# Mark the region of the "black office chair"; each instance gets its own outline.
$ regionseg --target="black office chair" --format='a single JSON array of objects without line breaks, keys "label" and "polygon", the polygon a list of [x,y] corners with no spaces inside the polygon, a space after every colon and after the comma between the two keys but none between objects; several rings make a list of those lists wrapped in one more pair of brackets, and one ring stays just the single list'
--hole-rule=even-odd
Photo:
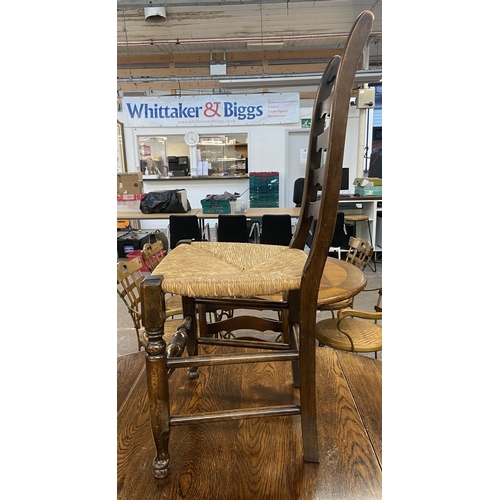
[{"label": "black office chair", "polygon": [[292,237],[292,230],[291,215],[278,215],[264,214],[262,218],[262,225],[260,239],[260,243],[265,244],[288,246]]},{"label": "black office chair", "polygon": [[348,241],[350,236],[347,230],[345,223],[345,218],[343,212],[338,212],[337,216],[335,229],[329,251],[329,256],[335,256],[332,254],[336,253],[338,254],[338,258],[341,259],[341,250],[346,250],[349,248]]},{"label": "black office chair", "polygon": [[[344,221],[344,212],[338,212],[336,218],[336,223],[334,232],[330,246],[329,253],[330,257],[333,252],[338,252],[338,257],[340,260],[341,257],[339,249],[348,249],[348,243],[349,235],[346,231],[346,227]],[[309,235],[306,239],[306,243],[309,248],[315,231],[316,225],[316,221],[312,222]]]},{"label": "black office chair", "polygon": [[175,215],[171,214],[169,220],[170,244],[171,249],[174,249],[180,240],[188,239],[198,241],[202,241],[202,237],[198,217],[195,215]]},{"label": "black office chair", "polygon": [[249,235],[247,227],[247,219],[245,215],[241,215],[219,214],[218,218],[217,233],[217,241],[222,242],[236,242],[249,243]]},{"label": "black office chair", "polygon": [[294,183],[293,198],[293,204],[294,202],[296,207],[301,207],[301,204],[303,195],[304,185],[305,178],[301,177],[303,178],[297,178]]}]

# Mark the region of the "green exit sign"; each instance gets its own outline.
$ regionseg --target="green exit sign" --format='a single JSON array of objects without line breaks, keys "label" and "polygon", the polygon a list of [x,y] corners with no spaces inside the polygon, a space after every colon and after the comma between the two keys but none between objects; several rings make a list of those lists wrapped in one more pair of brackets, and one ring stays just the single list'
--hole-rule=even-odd
[{"label": "green exit sign", "polygon": [[301,128],[310,128],[311,126],[311,119],[301,119]]}]

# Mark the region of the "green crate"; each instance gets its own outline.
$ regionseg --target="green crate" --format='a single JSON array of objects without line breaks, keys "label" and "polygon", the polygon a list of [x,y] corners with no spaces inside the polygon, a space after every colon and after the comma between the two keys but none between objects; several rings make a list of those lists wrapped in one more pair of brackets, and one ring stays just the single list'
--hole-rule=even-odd
[{"label": "green crate", "polygon": [[250,205],[251,208],[272,207],[279,207],[279,172],[255,172],[250,174],[250,191],[249,195]]},{"label": "green crate", "polygon": [[230,201],[228,200],[201,200],[202,212],[206,214],[227,214],[231,212]]}]

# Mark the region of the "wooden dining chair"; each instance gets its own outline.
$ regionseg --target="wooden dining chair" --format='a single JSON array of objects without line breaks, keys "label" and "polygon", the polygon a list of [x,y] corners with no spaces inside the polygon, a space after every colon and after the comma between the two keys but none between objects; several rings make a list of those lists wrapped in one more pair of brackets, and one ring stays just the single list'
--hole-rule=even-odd
[{"label": "wooden dining chair", "polygon": [[[364,270],[370,261],[373,255],[373,248],[367,240],[355,238],[351,236],[348,242],[349,247],[345,261],[351,264],[362,270]],[[337,302],[329,304],[324,304],[317,308],[320,310],[328,310],[332,313],[332,317],[335,317],[335,312],[349,307],[353,308],[354,301],[354,297],[350,297],[350,298]],[[368,288],[362,291],[373,291],[378,289]]]},{"label": "wooden dining chair", "polygon": [[[289,246],[226,242],[194,242],[179,245],[168,254],[141,286],[144,309],[143,320],[148,340],[146,346],[146,369],[152,430],[156,449],[156,456],[153,461],[153,476],[160,478],[168,474],[170,459],[168,444],[171,426],[239,419],[300,415],[301,423],[303,456],[305,461],[319,462],[316,416],[315,329],[318,292],[334,229],[340,189],[343,156],[350,99],[355,73],[373,24],[373,13],[364,10],[356,20],[346,41],[342,57],[337,55],[328,63],[319,84],[312,113],[305,178],[305,193],[297,226]],[[169,379],[175,368],[187,367],[193,391],[201,391],[206,377],[198,378],[202,367],[241,363],[267,363],[276,361],[288,363],[293,377],[293,385],[299,389],[299,402],[256,407],[252,406],[224,410],[219,406],[213,411],[176,415],[170,414]],[[184,319],[168,345],[162,340],[166,292],[182,295]],[[242,329],[282,333],[281,342],[216,338],[214,334],[221,331],[231,332]],[[207,315],[197,315],[199,306],[210,305],[223,309],[239,308],[251,312],[201,326]],[[252,310],[282,311],[282,320],[269,319],[251,314]],[[310,252],[303,251],[313,219],[317,223]],[[256,296],[280,294],[283,300],[262,300]],[[320,185],[323,194],[317,199]]]},{"label": "wooden dining chair", "polygon": [[[142,325],[142,303],[140,291],[141,285],[145,278],[141,270],[143,264],[140,258],[138,257],[127,261],[121,261],[117,263],[117,292],[119,296],[125,304],[130,315],[136,332],[139,352],[146,344],[145,332]],[[163,334],[169,341],[177,329],[178,324],[178,320],[174,319],[166,320],[167,316],[173,316],[171,307],[168,312],[166,307],[163,329]],[[175,314],[182,314],[182,309]]]},{"label": "wooden dining chair", "polygon": [[377,352],[382,350],[382,326],[377,322],[382,320],[382,287],[378,291],[378,299],[373,312],[364,311],[348,308],[340,310],[337,318],[330,318],[319,321],[316,325],[316,337],[320,344],[341,350],[362,353],[368,353],[373,352],[376,359],[377,357]]},{"label": "wooden dining chair", "polygon": [[147,268],[149,272],[152,272],[167,253],[165,249],[162,241],[157,241],[153,243],[147,243],[142,247],[141,253],[142,259]]}]

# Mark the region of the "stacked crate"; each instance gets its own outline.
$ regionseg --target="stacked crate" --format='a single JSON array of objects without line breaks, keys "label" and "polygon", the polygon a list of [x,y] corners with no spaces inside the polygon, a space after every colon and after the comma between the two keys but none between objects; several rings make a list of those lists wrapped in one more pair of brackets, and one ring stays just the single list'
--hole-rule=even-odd
[{"label": "stacked crate", "polygon": [[279,172],[252,172],[249,174],[250,184],[250,207],[254,208],[263,207],[279,207]]}]

